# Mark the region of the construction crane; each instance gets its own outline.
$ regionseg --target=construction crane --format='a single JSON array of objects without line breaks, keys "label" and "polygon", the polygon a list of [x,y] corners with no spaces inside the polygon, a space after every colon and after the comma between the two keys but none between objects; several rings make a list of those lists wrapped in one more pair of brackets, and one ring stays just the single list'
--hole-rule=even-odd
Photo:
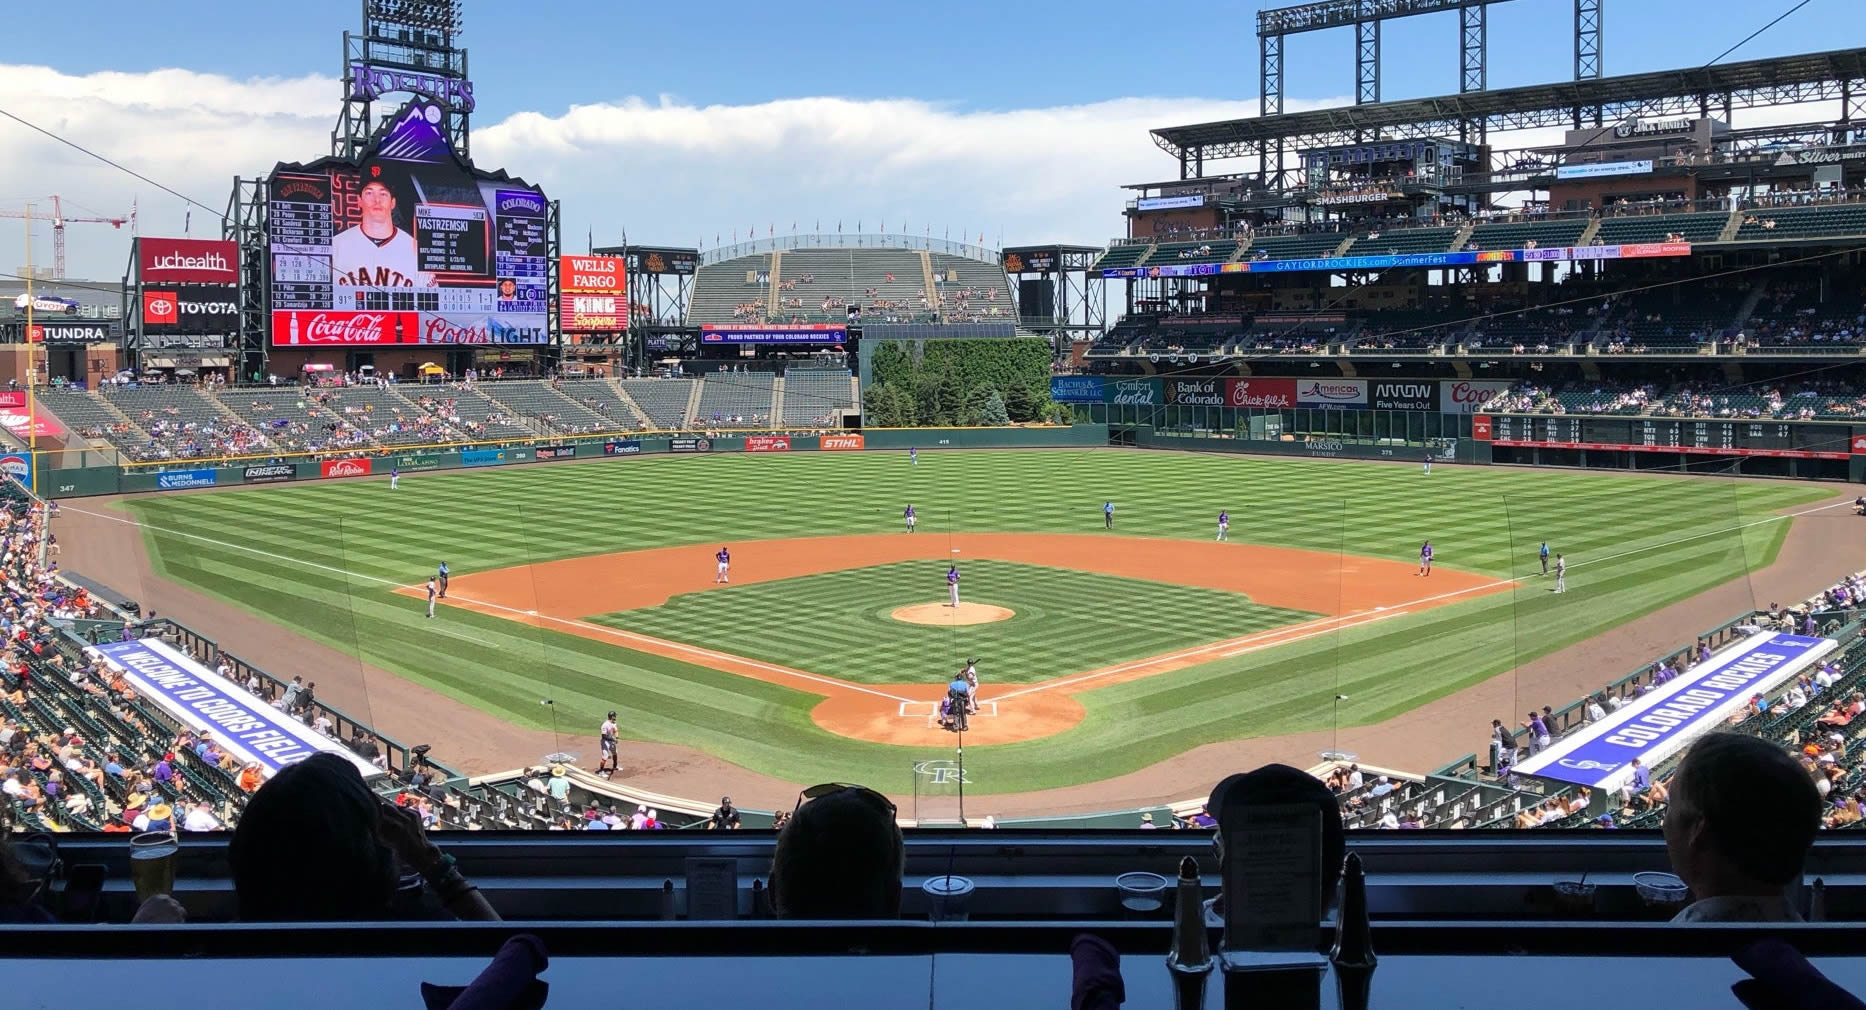
[{"label": "construction crane", "polygon": [[[109,224],[118,229],[127,224],[134,225],[134,210],[128,218],[92,217],[67,217],[62,214],[61,198],[55,195],[50,197],[54,210],[50,219],[53,225],[54,241],[54,262],[55,276],[60,279],[66,278],[66,241],[65,228],[68,223],[94,223]],[[29,208],[25,210],[0,210],[0,218],[15,218],[33,220],[47,220],[42,216],[37,215]]]}]

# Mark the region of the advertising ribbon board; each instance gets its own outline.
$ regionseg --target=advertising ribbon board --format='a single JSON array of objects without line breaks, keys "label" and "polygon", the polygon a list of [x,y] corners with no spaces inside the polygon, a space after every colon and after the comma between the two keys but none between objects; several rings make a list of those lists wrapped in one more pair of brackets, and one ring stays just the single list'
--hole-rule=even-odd
[{"label": "advertising ribbon board", "polygon": [[250,466],[243,469],[242,478],[245,483],[270,483],[291,481],[296,479],[296,466],[292,464],[269,464],[271,465]]},{"label": "advertising ribbon board", "polygon": [[212,468],[182,471],[166,471],[158,474],[158,487],[165,490],[215,486],[217,474]]},{"label": "advertising ribbon board", "polygon": [[543,461],[569,459],[575,456],[575,445],[557,444],[559,445],[537,446],[533,451],[534,458]]},{"label": "advertising ribbon board", "polygon": [[1316,380],[1299,380],[1297,392],[1296,405],[1302,407],[1327,407],[1331,406],[1363,408],[1367,406],[1367,380],[1351,379],[1320,379]]},{"label": "advertising ribbon board", "polygon": [[642,443],[638,440],[605,441],[603,449],[605,455],[609,456],[622,455],[634,455],[642,452]]},{"label": "advertising ribbon board", "polygon": [[395,457],[394,466],[398,471],[411,472],[437,470],[441,468],[441,458],[437,455],[409,455]]},{"label": "advertising ribbon board", "polygon": [[675,453],[708,453],[712,451],[712,444],[709,438],[683,437],[675,437],[670,440],[669,451]]},{"label": "advertising ribbon board", "polygon": [[1514,773],[1610,791],[1624,786],[1633,776],[1631,762],[1636,756],[1648,768],[1656,767],[1702,735],[1721,727],[1756,694],[1765,694],[1808,669],[1840,645],[1830,639],[1769,632],[1749,637],[1725,648],[1596,723],[1588,725],[1513,767]]},{"label": "advertising ribbon board", "polygon": [[819,449],[826,451],[853,451],[865,448],[865,436],[860,434],[821,435],[819,442]]},{"label": "advertising ribbon board", "polygon": [[1114,380],[1104,385],[1104,392],[1109,405],[1126,406],[1152,406],[1161,404],[1161,385],[1159,380],[1148,378],[1128,378]]},{"label": "advertising ribbon board", "polygon": [[258,762],[270,774],[322,752],[335,754],[354,764],[366,779],[381,777],[384,773],[336,742],[287,717],[253,695],[161,640],[145,639],[108,643],[86,650],[120,672],[142,698],[155,704],[174,718],[198,732],[212,733],[219,745],[242,763]]},{"label": "advertising ribbon board", "polygon": [[745,452],[752,453],[787,452],[791,450],[790,438],[779,436],[748,436],[745,441]]},{"label": "advertising ribbon board", "polygon": [[1102,403],[1104,398],[1104,379],[1100,376],[1054,376],[1051,380],[1051,399],[1060,403]]},{"label": "advertising ribbon board", "polygon": [[498,465],[507,462],[507,454],[505,450],[491,449],[469,449],[461,452],[461,462],[463,466],[481,466]]},{"label": "advertising ribbon board", "polygon": [[365,476],[373,473],[373,460],[366,458],[357,459],[328,460],[321,463],[320,472],[321,478],[337,478]]},{"label": "advertising ribbon board", "polygon": [[1287,408],[1296,406],[1297,392],[1297,379],[1230,378],[1225,380],[1226,388],[1226,404],[1232,407],[1255,408]]},{"label": "advertising ribbon board", "polygon": [[1513,386],[1509,381],[1486,380],[1441,380],[1440,411],[1447,414],[1475,414],[1483,403],[1500,393],[1506,392]]},{"label": "advertising ribbon board", "polygon": [[1377,409],[1436,412],[1440,410],[1439,394],[1440,390],[1439,382],[1429,380],[1405,381],[1371,380],[1369,397],[1372,408]]}]

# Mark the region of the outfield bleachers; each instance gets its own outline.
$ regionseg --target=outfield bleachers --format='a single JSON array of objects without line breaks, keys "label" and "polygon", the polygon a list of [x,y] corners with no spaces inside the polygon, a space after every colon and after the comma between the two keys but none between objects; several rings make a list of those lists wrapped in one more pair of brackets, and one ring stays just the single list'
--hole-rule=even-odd
[{"label": "outfield bleachers", "polygon": [[712,373],[702,379],[700,400],[693,424],[700,428],[746,427],[762,427],[770,424],[775,385],[774,373],[758,371]]},{"label": "outfield bleachers", "polygon": [[349,423],[378,444],[389,446],[441,444],[466,440],[464,433],[404,397],[393,388],[386,389],[366,384],[342,387],[331,391],[325,406],[340,415]]},{"label": "outfield bleachers", "polygon": [[1492,223],[1476,225],[1463,249],[1506,250],[1529,248],[1532,241],[1539,248],[1569,247],[1576,244],[1591,222],[1587,217],[1564,220]]},{"label": "outfield bleachers", "polygon": [[161,457],[148,455],[152,452],[152,441],[146,433],[111,410],[107,405],[84,390],[61,387],[41,387],[37,392],[36,407],[49,413],[81,438],[104,441],[138,460]]},{"label": "outfield bleachers", "polygon": [[1595,237],[1600,243],[1608,245],[1657,243],[1667,241],[1669,235],[1677,234],[1687,243],[1708,243],[1716,240],[1730,220],[1728,212],[1706,212],[1700,213],[1604,216]]},{"label": "outfield bleachers", "polygon": [[1422,254],[1447,251],[1458,232],[1458,228],[1438,227],[1386,229],[1357,235],[1345,254],[1350,256]]},{"label": "outfield bleachers", "polygon": [[939,310],[942,321],[974,321],[1012,317],[1015,313],[1008,279],[1002,267],[963,257],[931,252],[929,258],[939,298]]},{"label": "outfield bleachers", "polygon": [[559,390],[549,380],[511,380],[484,385],[483,391],[518,414],[540,420],[551,433],[568,435],[597,433],[616,430],[620,422],[583,405]]},{"label": "outfield bleachers", "polygon": [[1737,241],[1768,241],[1866,235],[1866,203],[1840,203],[1834,204],[1790,207],[1769,207],[1743,211],[1743,220],[1735,236]]},{"label": "outfield bleachers", "polygon": [[687,411],[691,399],[694,379],[631,379],[618,382],[621,388],[647,416],[653,428],[659,430],[683,430],[690,427]]},{"label": "outfield bleachers", "polygon": [[840,425],[842,411],[853,408],[852,373],[847,369],[793,368],[786,372],[784,380],[783,423],[789,425]]},{"label": "outfield bleachers", "polygon": [[327,389],[303,390],[297,387],[283,388],[242,388],[229,390],[221,395],[221,402],[247,423],[261,431],[277,447],[288,452],[321,452],[350,450],[368,447],[370,440],[347,421],[322,405],[332,391]]},{"label": "outfield bleachers", "polygon": [[762,320],[762,310],[757,314],[749,314],[738,308],[743,305],[768,305],[769,286],[765,284],[747,283],[747,276],[769,275],[772,259],[769,253],[732,259],[700,267],[695,274],[687,321],[691,325],[748,323]]},{"label": "outfield bleachers", "polygon": [[1095,269],[1111,269],[1136,266],[1144,256],[1156,247],[1142,243],[1127,244],[1112,246],[1099,257],[1094,264]]},{"label": "outfield bleachers", "polygon": [[436,416],[459,430],[469,441],[491,441],[534,437],[538,432],[524,425],[514,413],[500,406],[475,388],[456,383],[442,387],[423,386],[408,393],[418,408]]},{"label": "outfield bleachers", "polygon": [[151,452],[142,458],[189,458],[262,454],[271,446],[260,431],[223,411],[216,400],[194,386],[105,384],[98,392],[152,437]]},{"label": "outfield bleachers", "polygon": [[1251,239],[1242,257],[1247,260],[1257,258],[1280,259],[1320,258],[1332,254],[1346,237],[1343,233],[1328,231],[1288,235],[1257,236]]},{"label": "outfield bleachers", "polygon": [[611,423],[613,431],[632,431],[641,429],[643,425],[632,405],[617,386],[607,379],[564,379],[557,384],[560,391],[581,405],[601,415]]}]

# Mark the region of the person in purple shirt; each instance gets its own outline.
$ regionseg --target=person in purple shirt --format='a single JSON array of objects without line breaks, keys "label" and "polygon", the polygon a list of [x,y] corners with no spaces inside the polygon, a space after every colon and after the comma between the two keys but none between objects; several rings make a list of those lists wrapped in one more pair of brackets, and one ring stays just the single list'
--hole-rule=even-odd
[{"label": "person in purple shirt", "polygon": [[1218,517],[1218,524],[1217,541],[1223,542],[1228,540],[1228,532],[1229,520],[1228,511],[1221,511]]},{"label": "person in purple shirt", "polygon": [[950,606],[956,609],[959,605],[959,587],[960,575],[956,566],[950,566],[946,575],[949,591]]},{"label": "person in purple shirt", "polygon": [[1551,736],[1547,724],[1539,713],[1531,711],[1527,720],[1524,725],[1530,732],[1530,753],[1534,754],[1549,746],[1551,742]]},{"label": "person in purple shirt", "polygon": [[908,504],[903,514],[907,532],[911,533],[915,531],[917,520],[916,511],[912,505]]},{"label": "person in purple shirt", "polygon": [[1420,569],[1418,575],[1429,577],[1433,558],[1433,550],[1429,541],[1425,541],[1422,545],[1420,552]]},{"label": "person in purple shirt", "polygon": [[1641,796],[1649,791],[1651,784],[1650,771],[1640,763],[1639,759],[1634,758],[1632,762],[1633,769],[1632,771],[1631,790],[1633,796]]},{"label": "person in purple shirt", "polygon": [[729,573],[730,557],[728,549],[722,546],[716,554],[717,567],[715,584],[729,583]]},{"label": "person in purple shirt", "polygon": [[151,776],[156,782],[163,783],[171,781],[173,777],[173,770],[168,760],[164,759],[158,761],[152,769]]}]

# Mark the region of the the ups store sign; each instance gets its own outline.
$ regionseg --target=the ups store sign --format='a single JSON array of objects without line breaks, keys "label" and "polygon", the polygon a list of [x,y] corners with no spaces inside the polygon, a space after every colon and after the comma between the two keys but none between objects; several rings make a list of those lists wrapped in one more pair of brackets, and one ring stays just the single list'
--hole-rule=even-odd
[{"label": "the ups store sign", "polygon": [[1440,408],[1439,382],[1431,380],[1408,381],[1402,380],[1374,380],[1369,382],[1369,396],[1370,406],[1375,409],[1383,409],[1438,412]]}]

